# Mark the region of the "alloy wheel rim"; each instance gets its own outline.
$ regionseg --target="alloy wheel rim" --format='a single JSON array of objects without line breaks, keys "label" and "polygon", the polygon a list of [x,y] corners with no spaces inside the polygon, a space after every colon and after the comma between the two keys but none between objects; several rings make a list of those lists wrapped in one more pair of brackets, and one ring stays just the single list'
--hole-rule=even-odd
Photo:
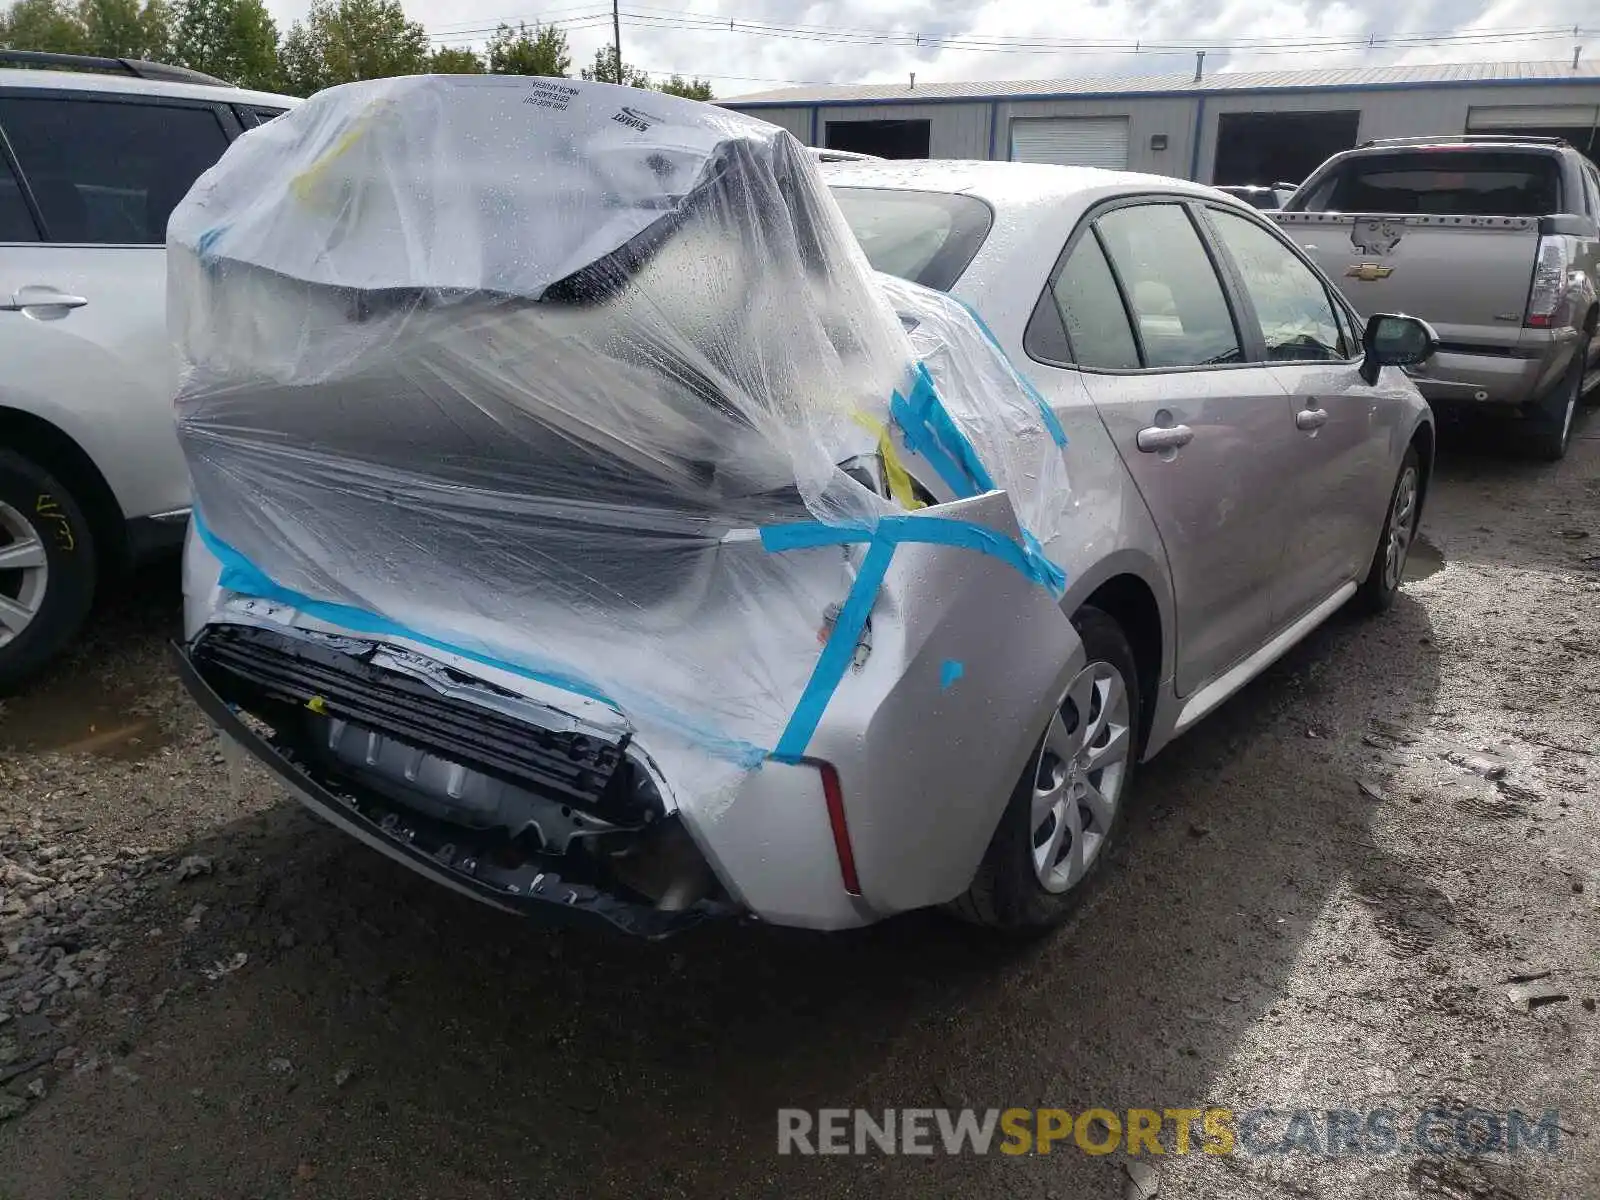
[{"label": "alloy wheel rim", "polygon": [[1092,662],[1074,678],[1051,721],[1034,768],[1030,828],[1033,865],[1040,884],[1051,893],[1063,893],[1081,881],[1104,849],[1127,776],[1132,736],[1128,690],[1122,674],[1111,663]]},{"label": "alloy wheel rim", "polygon": [[1402,579],[1413,536],[1416,516],[1417,475],[1414,469],[1406,468],[1397,487],[1389,521],[1389,539],[1386,547],[1384,580],[1387,588],[1391,590],[1398,588]]},{"label": "alloy wheel rim", "polygon": [[49,567],[45,545],[37,530],[19,510],[0,501],[0,649],[19,638],[37,616],[43,604],[48,585]]}]

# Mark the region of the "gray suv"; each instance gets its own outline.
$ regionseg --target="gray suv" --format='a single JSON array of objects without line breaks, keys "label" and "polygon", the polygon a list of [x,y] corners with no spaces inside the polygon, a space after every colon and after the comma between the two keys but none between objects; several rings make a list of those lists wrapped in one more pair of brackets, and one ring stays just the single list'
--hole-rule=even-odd
[{"label": "gray suv", "polygon": [[102,579],[181,544],[189,510],[189,481],[173,430],[171,403],[176,385],[165,326],[167,216],[197,178],[244,132],[295,103],[292,98],[245,91],[183,68],[132,61],[0,50],[0,364],[0,598],[0,695],[13,688],[70,642],[89,612]]}]

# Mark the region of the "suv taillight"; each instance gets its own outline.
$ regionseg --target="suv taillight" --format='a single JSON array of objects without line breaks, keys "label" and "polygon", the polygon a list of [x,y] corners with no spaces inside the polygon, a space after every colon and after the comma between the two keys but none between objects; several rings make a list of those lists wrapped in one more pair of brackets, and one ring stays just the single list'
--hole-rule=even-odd
[{"label": "suv taillight", "polygon": [[1565,295],[1570,265],[1565,237],[1546,236],[1541,238],[1526,312],[1525,326],[1546,329],[1553,325]]}]

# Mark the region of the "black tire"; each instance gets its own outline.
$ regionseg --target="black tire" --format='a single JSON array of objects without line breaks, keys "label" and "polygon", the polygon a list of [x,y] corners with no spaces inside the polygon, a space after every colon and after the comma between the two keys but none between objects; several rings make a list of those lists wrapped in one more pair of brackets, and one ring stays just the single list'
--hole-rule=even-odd
[{"label": "black tire", "polygon": [[1574,351],[1573,361],[1561,380],[1548,395],[1538,402],[1528,417],[1526,429],[1528,449],[1533,456],[1543,461],[1554,462],[1563,459],[1570,444],[1571,429],[1578,411],[1583,405],[1583,382],[1587,360],[1587,343]]},{"label": "black tire", "polygon": [[1086,605],[1072,619],[1085,648],[1089,664],[1105,663],[1115,668],[1123,680],[1129,702],[1129,748],[1121,790],[1101,848],[1081,880],[1062,893],[1046,890],[1034,869],[1031,812],[1035,781],[1044,744],[1043,735],[1016,785],[968,891],[947,907],[953,914],[966,921],[1016,936],[1037,936],[1060,926],[1092,893],[1104,875],[1104,865],[1119,843],[1143,740],[1142,705],[1136,659],[1121,626],[1105,612]]},{"label": "black tire", "polygon": [[1374,615],[1387,611],[1393,604],[1403,580],[1405,560],[1404,554],[1391,580],[1388,570],[1388,552],[1403,486],[1410,475],[1413,498],[1410,513],[1410,531],[1405,546],[1406,556],[1416,538],[1422,494],[1420,459],[1415,447],[1408,447],[1393,486],[1384,522],[1373,558],[1367,575],[1352,598],[1351,605],[1357,612]]},{"label": "black tire", "polygon": [[[18,540],[10,525],[24,524],[44,547],[45,570],[43,591],[32,619],[0,647],[0,696],[14,691],[58,654],[79,631],[93,604],[98,573],[94,537],[75,497],[43,468],[13,452],[0,450],[0,504],[10,510],[6,521],[0,521],[0,551]],[[17,602],[26,583],[23,571],[0,569],[0,598]]]}]

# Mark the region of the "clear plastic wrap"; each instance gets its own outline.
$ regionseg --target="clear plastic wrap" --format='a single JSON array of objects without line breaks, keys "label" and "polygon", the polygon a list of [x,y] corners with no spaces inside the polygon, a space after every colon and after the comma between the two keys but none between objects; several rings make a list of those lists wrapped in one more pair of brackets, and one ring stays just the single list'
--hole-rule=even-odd
[{"label": "clear plastic wrap", "polygon": [[[238,140],[173,213],[169,228],[169,320],[183,368],[177,418],[196,493],[196,529],[223,562],[225,587],[288,601],[355,630],[396,632],[607,700],[678,765],[680,784],[708,788],[773,752],[813,679],[822,647],[883,517],[981,491],[1005,490],[1025,533],[1015,561],[1047,588],[1061,585],[1048,548],[1069,495],[1060,427],[973,316],[950,298],[872,273],[804,149],[782,129],[711,106],[604,84],[505,77],[420,76],[335,87]],[[762,530],[819,525],[840,533],[836,544],[786,551]]]}]

